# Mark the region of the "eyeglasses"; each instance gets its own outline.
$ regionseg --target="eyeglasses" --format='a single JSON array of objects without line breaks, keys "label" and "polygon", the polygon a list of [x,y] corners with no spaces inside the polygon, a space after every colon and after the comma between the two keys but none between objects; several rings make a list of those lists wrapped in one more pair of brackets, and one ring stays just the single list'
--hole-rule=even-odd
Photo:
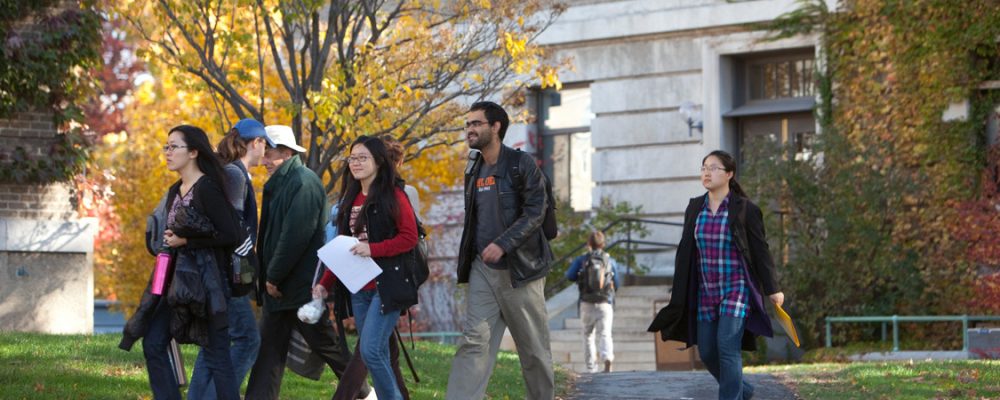
[{"label": "eyeglasses", "polygon": [[373,157],[371,157],[367,155],[359,155],[355,156],[350,156],[347,158],[347,162],[350,163],[362,163],[367,162],[367,161]]},{"label": "eyeglasses", "polygon": [[164,153],[171,153],[177,149],[180,148],[186,148],[189,146],[181,145],[169,144],[163,146],[162,149]]},{"label": "eyeglasses", "polygon": [[725,171],[727,170],[723,167],[715,165],[711,165],[713,166],[704,166],[700,168],[701,173],[705,173],[707,171],[713,173],[717,172],[718,171]]},{"label": "eyeglasses", "polygon": [[487,121],[478,120],[475,120],[471,121],[467,121],[465,124],[466,128],[475,127],[477,128],[481,126],[488,125]]}]

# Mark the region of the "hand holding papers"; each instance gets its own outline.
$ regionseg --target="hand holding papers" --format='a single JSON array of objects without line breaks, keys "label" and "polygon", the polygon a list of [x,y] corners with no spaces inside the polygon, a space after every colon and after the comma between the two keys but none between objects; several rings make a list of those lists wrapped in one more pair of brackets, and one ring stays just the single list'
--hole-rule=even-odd
[{"label": "hand holding papers", "polygon": [[351,248],[359,242],[355,237],[339,235],[318,250],[318,255],[320,259],[331,271],[352,293],[356,293],[366,284],[382,272],[380,267],[369,257],[361,257],[351,253]]},{"label": "hand holding papers", "polygon": [[796,347],[800,347],[800,342],[797,333],[790,317],[780,306],[776,305],[775,306],[777,317],[779,323],[786,332],[791,340],[793,341]]}]

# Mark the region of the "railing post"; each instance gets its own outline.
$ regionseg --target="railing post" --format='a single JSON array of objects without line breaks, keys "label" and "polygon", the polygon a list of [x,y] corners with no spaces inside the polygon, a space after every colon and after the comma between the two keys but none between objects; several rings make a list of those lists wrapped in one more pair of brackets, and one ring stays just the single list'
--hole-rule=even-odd
[{"label": "railing post", "polygon": [[898,322],[898,315],[892,315],[893,333],[893,352],[899,352],[899,345]]},{"label": "railing post", "polygon": [[962,329],[963,345],[963,349],[962,347],[963,352],[968,353],[969,349],[969,338],[968,333],[969,323],[969,319],[968,315],[962,315]]},{"label": "railing post", "polygon": [[886,322],[883,321],[881,324],[881,342],[885,342],[887,338],[887,326]]},{"label": "railing post", "polygon": [[632,270],[632,265],[635,261],[633,257],[632,246],[632,222],[626,222],[627,228],[626,233],[628,242],[626,244],[628,263],[626,276],[632,275],[631,268]]},{"label": "railing post", "polygon": [[827,348],[828,348],[832,347],[831,328],[831,322],[828,316],[826,319],[826,324],[825,328],[826,334],[825,344]]}]

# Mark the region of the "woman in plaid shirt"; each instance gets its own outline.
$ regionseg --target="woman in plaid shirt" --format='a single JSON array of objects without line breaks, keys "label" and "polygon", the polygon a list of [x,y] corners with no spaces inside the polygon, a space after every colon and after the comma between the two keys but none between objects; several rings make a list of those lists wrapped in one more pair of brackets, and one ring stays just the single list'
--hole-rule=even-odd
[{"label": "woman in plaid shirt", "polygon": [[735,179],[736,163],[732,156],[721,150],[712,152],[703,159],[701,170],[702,185],[709,191],[704,195],[692,198],[685,213],[684,229],[676,258],[674,285],[669,305],[661,309],[648,331],[660,331],[663,339],[685,341],[689,346],[697,344],[701,359],[720,386],[718,399],[750,399],[753,395],[753,386],[742,378],[741,350],[755,350],[755,336],[774,336],[765,310],[762,293],[779,306],[784,300],[783,293],[779,291],[773,275],[773,261],[767,244],[761,210],[748,199]]}]

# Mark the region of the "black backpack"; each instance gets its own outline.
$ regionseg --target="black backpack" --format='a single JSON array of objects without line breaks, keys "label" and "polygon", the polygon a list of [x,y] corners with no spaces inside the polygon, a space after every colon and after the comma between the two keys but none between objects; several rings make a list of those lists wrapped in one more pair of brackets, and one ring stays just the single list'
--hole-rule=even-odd
[{"label": "black backpack", "polygon": [[609,302],[614,291],[614,273],[610,261],[610,256],[605,252],[596,249],[588,254],[579,272],[577,281],[580,293],[580,300],[590,303],[596,303]]},{"label": "black backpack", "polygon": [[[416,209],[413,209],[418,235],[418,242],[412,251],[414,262],[412,272],[415,285],[418,289],[429,277],[430,273],[428,255],[428,250],[426,241],[427,233],[422,222],[416,213]],[[407,200],[410,200],[408,194],[407,195]],[[411,200],[411,208],[413,208]]]},{"label": "black backpack", "polygon": [[[541,229],[546,239],[551,240],[555,239],[559,233],[556,217],[556,202],[552,192],[551,180],[543,170],[541,170],[545,187],[546,199],[547,204]],[[511,176],[519,192],[524,188],[524,177],[520,174],[519,163],[511,163]],[[523,153],[519,148],[518,153]]]}]

